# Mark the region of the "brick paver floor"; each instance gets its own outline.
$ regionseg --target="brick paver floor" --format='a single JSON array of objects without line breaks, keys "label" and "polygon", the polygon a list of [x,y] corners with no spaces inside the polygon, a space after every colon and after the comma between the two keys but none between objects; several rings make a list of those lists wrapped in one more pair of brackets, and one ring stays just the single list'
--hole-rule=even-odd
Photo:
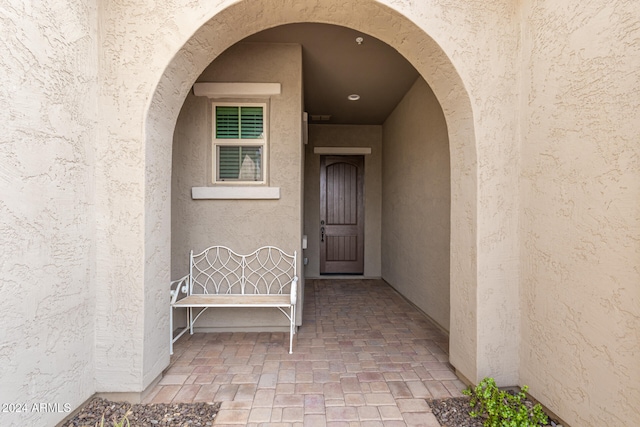
[{"label": "brick paver floor", "polygon": [[440,426],[424,399],[459,396],[464,386],[456,377],[448,363],[447,337],[423,315],[382,280],[307,280],[303,323],[294,339],[294,354],[288,354],[288,333],[214,333],[185,335],[176,344],[170,365],[161,381],[147,396],[146,402],[221,402],[222,406],[213,425],[286,426]]}]

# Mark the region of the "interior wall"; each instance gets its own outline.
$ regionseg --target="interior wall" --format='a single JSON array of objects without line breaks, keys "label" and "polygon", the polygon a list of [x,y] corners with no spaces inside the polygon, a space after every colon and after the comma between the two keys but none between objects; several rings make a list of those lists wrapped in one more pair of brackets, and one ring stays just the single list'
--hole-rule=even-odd
[{"label": "interior wall", "polygon": [[308,245],[303,255],[308,259],[308,265],[304,267],[305,277],[321,277],[319,271],[319,263],[320,255],[319,251],[320,207],[320,154],[314,154],[314,147],[366,147],[371,148],[371,154],[365,155],[364,198],[365,217],[364,222],[364,277],[381,278],[381,172],[382,150],[382,127],[374,125],[330,125],[310,124],[309,129],[309,136],[308,143],[305,147],[305,231],[308,241]]},{"label": "interior wall", "polygon": [[[189,273],[189,253],[191,249],[197,253],[212,245],[225,245],[239,253],[249,253],[262,246],[277,246],[289,253],[298,252],[298,273],[301,277],[301,238],[302,138],[301,130],[302,110],[302,67],[301,46],[292,44],[241,43],[232,46],[207,67],[197,80],[201,82],[281,82],[282,94],[270,97],[268,146],[269,186],[280,188],[280,200],[194,200],[191,196],[192,188],[210,186],[211,166],[211,98],[188,95],[177,121],[174,135],[172,185],[172,278],[176,279]],[[198,330],[216,330],[234,328],[258,330],[272,330],[276,327],[288,331],[288,322],[279,311],[271,309],[211,309],[201,317],[196,325]],[[298,286],[303,287],[305,282],[301,279]],[[302,316],[302,303],[298,311]]]},{"label": "interior wall", "polygon": [[382,209],[382,277],[447,331],[450,327],[450,241],[451,223],[450,219],[451,191],[449,144],[446,121],[440,105],[424,79],[419,78],[385,122],[383,128]]},{"label": "interior wall", "polygon": [[536,398],[555,410],[572,426],[630,426],[640,425],[640,245],[640,153],[638,112],[640,108],[640,6],[638,2],[617,0],[559,2],[544,0],[530,0],[523,11],[524,33],[524,53],[523,96],[521,104],[522,144],[521,225],[523,229],[519,252],[522,259],[521,300],[522,321],[521,382],[531,386]]},{"label": "interior wall", "polygon": [[[95,263],[94,143],[96,138],[97,102],[97,10],[91,2],[66,1],[52,2],[0,2],[0,15],[3,53],[0,57],[0,122],[3,128],[0,137],[0,292],[2,296],[2,327],[0,331],[0,426],[35,426],[54,425],[94,393]],[[39,411],[40,402],[57,405],[55,410]]]}]

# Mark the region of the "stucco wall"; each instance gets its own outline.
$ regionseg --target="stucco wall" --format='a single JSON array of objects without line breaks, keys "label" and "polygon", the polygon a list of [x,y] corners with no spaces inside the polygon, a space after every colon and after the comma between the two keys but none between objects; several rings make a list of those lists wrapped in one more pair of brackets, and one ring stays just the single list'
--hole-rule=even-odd
[{"label": "stucco wall", "polygon": [[445,329],[449,329],[450,284],[449,280],[450,270],[450,172],[449,147],[446,122],[440,106],[432,91],[422,77],[418,79],[385,122],[383,128],[382,209],[382,275],[384,279],[421,309]]},{"label": "stucco wall", "polygon": [[305,165],[305,233],[308,238],[308,249],[304,251],[304,256],[310,260],[304,270],[306,277],[319,277],[319,266],[320,192],[320,154],[314,154],[314,147],[371,147],[371,154],[365,155],[364,200],[365,222],[364,235],[364,277],[381,277],[381,173],[382,151],[382,127],[373,125],[367,126],[345,125],[317,125],[311,124],[309,128],[309,141],[306,146]]},{"label": "stucco wall", "polygon": [[[0,72],[3,77],[0,86],[0,213],[0,291],[3,317],[0,332],[0,404],[25,404],[13,410],[4,406],[0,414],[0,426],[42,426],[55,424],[94,392],[94,303],[95,263],[93,178],[97,88],[97,15],[95,7],[75,1],[41,2],[2,2],[0,6]],[[41,412],[36,405],[42,403],[53,404],[53,408]]]},{"label": "stucco wall", "polygon": [[162,184],[162,178],[170,179],[170,148],[155,144],[148,146],[139,142],[142,135],[154,135],[156,131],[171,136],[175,121],[144,120],[151,98],[149,93],[155,85],[144,78],[160,67],[152,58],[158,53],[158,33],[175,35],[176,27],[167,26],[153,35],[144,35],[152,25],[159,25],[151,4],[139,5],[96,2],[98,9],[99,48],[97,52],[99,71],[99,118],[96,123],[97,133],[94,144],[96,158],[94,196],[96,207],[95,263],[96,313],[95,343],[96,359],[95,379],[97,392],[140,392],[163,372],[170,359],[167,346],[168,320],[166,293],[170,263],[170,232],[162,233],[161,229],[170,230],[170,186]]},{"label": "stucco wall", "polygon": [[640,216],[640,130],[638,116],[640,109],[640,47],[639,4],[632,1],[561,2],[537,0],[527,2],[523,14],[525,28],[523,95],[521,106],[522,136],[522,238],[520,249],[522,260],[522,320],[521,382],[531,385],[536,397],[555,410],[573,426],[625,426],[640,425]]},{"label": "stucco wall", "polygon": [[[269,107],[268,164],[269,186],[280,188],[280,200],[192,200],[191,188],[209,186],[211,174],[211,99],[188,95],[178,119],[174,136],[172,182],[172,278],[178,278],[188,273],[189,251],[199,252],[212,245],[225,245],[240,253],[248,253],[262,246],[271,245],[279,247],[290,253],[298,252],[301,267],[301,225],[302,149],[301,121],[302,117],[302,54],[300,45],[285,44],[242,43],[234,46],[218,57],[197,80],[201,82],[281,82],[282,92],[270,98]],[[288,321],[279,311],[272,309],[216,309],[205,313],[197,324],[199,330],[208,330],[229,328],[273,330],[274,325],[288,330]],[[302,316],[302,303],[298,312]]]},{"label": "stucco wall", "polygon": [[[639,187],[637,128],[638,92],[638,3],[628,0],[594,0],[589,2],[424,0],[419,2],[388,0],[317,1],[259,0],[200,2],[158,0],[146,3],[77,1],[18,5],[2,0],[2,42],[7,54],[0,57],[4,80],[0,88],[3,157],[1,170],[2,288],[8,307],[0,354],[4,393],[30,403],[44,396],[77,403],[94,389],[89,367],[95,359],[95,389],[112,391],[141,390],[168,364],[166,286],[171,274],[171,154],[175,121],[194,80],[221,52],[244,37],[268,27],[291,22],[325,22],[352,27],[386,41],[412,62],[432,89],[442,107],[447,122],[451,159],[451,362],[472,381],[492,374],[501,384],[528,383],[533,394],[576,425],[638,425],[638,379]],[[30,415],[29,425],[60,418],[58,414]],[[94,289],[96,302],[94,330],[91,312]]]}]

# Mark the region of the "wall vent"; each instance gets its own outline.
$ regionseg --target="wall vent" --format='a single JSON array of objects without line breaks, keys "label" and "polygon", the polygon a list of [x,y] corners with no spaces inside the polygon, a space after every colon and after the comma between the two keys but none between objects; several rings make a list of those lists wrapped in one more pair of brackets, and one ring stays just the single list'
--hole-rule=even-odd
[{"label": "wall vent", "polygon": [[323,115],[311,114],[310,117],[311,121],[328,121],[331,119],[331,115]]}]

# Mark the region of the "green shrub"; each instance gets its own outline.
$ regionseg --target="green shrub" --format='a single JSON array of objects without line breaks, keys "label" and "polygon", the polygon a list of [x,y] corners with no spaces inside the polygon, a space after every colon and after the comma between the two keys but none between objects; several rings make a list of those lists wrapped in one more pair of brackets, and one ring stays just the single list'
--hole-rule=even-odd
[{"label": "green shrub", "polygon": [[469,413],[472,418],[481,417],[486,418],[483,423],[483,427],[536,427],[547,424],[548,420],[539,403],[530,407],[524,401],[526,398],[525,393],[529,387],[523,386],[520,392],[513,394],[503,390],[499,390],[493,378],[487,377],[480,382],[475,388],[469,388],[463,391],[463,394],[471,397],[470,404],[472,409]]}]

